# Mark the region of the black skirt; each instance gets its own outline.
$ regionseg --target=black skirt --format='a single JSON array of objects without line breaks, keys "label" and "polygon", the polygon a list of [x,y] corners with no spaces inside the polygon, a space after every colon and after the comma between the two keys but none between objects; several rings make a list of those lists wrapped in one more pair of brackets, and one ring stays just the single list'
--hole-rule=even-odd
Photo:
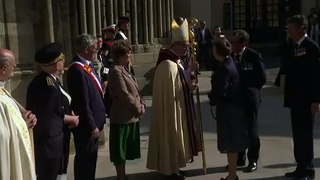
[{"label": "black skirt", "polygon": [[221,102],[216,105],[217,127],[218,149],[221,153],[238,152],[247,149],[249,139],[248,138],[247,122],[244,117],[244,111],[242,106],[234,102]]}]

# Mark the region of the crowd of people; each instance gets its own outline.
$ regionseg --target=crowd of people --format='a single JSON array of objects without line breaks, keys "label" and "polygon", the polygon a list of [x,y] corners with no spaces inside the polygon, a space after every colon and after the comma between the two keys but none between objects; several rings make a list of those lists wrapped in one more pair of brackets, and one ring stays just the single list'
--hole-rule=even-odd
[{"label": "crowd of people", "polygon": [[[35,53],[35,63],[39,66],[38,71],[28,87],[25,108],[18,103],[3,86],[11,77],[16,65],[13,53],[9,49],[0,48],[0,136],[0,179],[31,180],[47,180],[66,179],[69,156],[70,138],[72,133],[75,147],[74,176],[75,180],[94,180],[95,176],[100,133],[104,127],[108,116],[110,120],[109,147],[110,161],[114,164],[118,180],[127,180],[126,169],[126,160],[140,159],[140,117],[145,113],[146,105],[140,93],[131,63],[132,48],[128,40],[129,18],[120,17],[117,25],[111,25],[103,30],[103,35],[95,37],[88,34],[80,34],[74,42],[76,52],[68,68],[66,82],[68,90],[64,89],[60,79],[64,72],[65,58],[61,44],[55,42],[45,45]],[[261,101],[260,89],[266,82],[263,55],[249,47],[250,36],[244,29],[233,30],[230,35],[221,35],[221,26],[216,26],[212,35],[207,28],[204,21],[200,21],[199,26],[192,30],[198,46],[196,60],[192,59],[187,65],[184,61],[190,60],[190,29],[186,18],[175,18],[172,22],[172,42],[170,47],[161,49],[154,73],[153,89],[152,116],[146,167],[155,170],[167,177],[175,179],[185,179],[186,173],[180,169],[193,162],[193,158],[204,150],[203,134],[194,96],[198,88],[197,78],[199,63],[210,69],[215,65],[211,80],[212,88],[208,94],[210,106],[216,106],[217,147],[220,152],[227,154],[227,167],[228,175],[220,180],[237,180],[237,166],[247,166],[244,171],[253,172],[258,168],[260,145],[258,125],[258,112]],[[288,36],[295,42],[283,57],[283,63],[275,84],[279,85],[280,77],[285,75],[284,106],[290,108],[294,147],[294,156],[298,166],[294,171],[285,174],[285,177],[311,179],[316,178],[312,162],[314,158],[313,145],[313,130],[314,114],[320,112],[320,51],[315,34],[319,30],[315,27],[310,31],[315,40],[308,37],[308,20],[302,15],[295,15],[287,20]]]}]

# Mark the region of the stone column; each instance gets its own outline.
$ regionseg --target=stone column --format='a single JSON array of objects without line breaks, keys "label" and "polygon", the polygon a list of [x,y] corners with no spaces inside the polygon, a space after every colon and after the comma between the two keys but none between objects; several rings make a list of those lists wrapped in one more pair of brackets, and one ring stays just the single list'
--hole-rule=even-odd
[{"label": "stone column", "polygon": [[147,1],[149,0],[143,0],[143,42],[144,44],[148,44],[149,40],[148,39],[148,3]]},{"label": "stone column", "polygon": [[[5,26],[6,20],[4,14],[5,13],[0,13],[0,47],[7,47],[7,33],[5,29],[6,24]],[[4,12],[5,8],[3,7],[5,6],[4,1],[0,1],[0,12]]]},{"label": "stone column", "polygon": [[157,0],[153,0],[153,24],[154,28],[153,33],[154,31],[154,37],[159,37],[158,34],[158,27],[159,29],[158,24],[158,12],[157,14],[158,9],[157,4]]},{"label": "stone column", "polygon": [[100,6],[101,12],[100,10],[101,16],[101,25],[102,27],[100,28],[105,28],[107,26],[106,21],[106,2],[105,0],[101,0],[100,2]]},{"label": "stone column", "polygon": [[118,8],[119,12],[118,13],[120,17],[123,16],[125,16],[125,0],[118,0]]},{"label": "stone column", "polygon": [[167,28],[166,25],[167,27],[166,19],[167,21],[166,16],[166,7],[167,9],[166,4],[166,0],[161,0],[162,12],[162,31],[163,29],[162,36],[164,37],[168,37],[166,36],[167,32]]},{"label": "stone column", "polygon": [[55,42],[54,41],[54,32],[53,21],[52,4],[52,0],[42,0],[40,4],[40,9],[42,17],[40,17],[42,22],[41,24],[43,24],[44,34],[45,43]]},{"label": "stone column", "polygon": [[138,43],[138,30],[137,13],[137,0],[131,0],[131,5],[130,3],[131,9],[130,7],[131,11],[130,12],[131,16],[131,20],[130,24],[131,28],[131,40],[133,45],[137,45]]},{"label": "stone column", "polygon": [[95,3],[95,15],[96,19],[95,17],[96,27],[96,33],[101,35],[101,10],[100,6],[101,8],[100,0],[96,0],[94,1]]},{"label": "stone column", "polygon": [[88,32],[87,27],[87,17],[86,13],[87,15],[86,6],[86,0],[81,0],[79,1],[80,11],[80,34],[85,33],[87,33]]},{"label": "stone column", "polygon": [[149,43],[152,44],[153,44],[154,32],[153,20],[154,22],[153,14],[153,0],[149,0],[148,3],[148,17],[147,15],[148,19],[148,35]]},{"label": "stone column", "polygon": [[0,13],[3,14],[4,23],[2,27],[5,29],[1,29],[1,33],[4,33],[4,46],[1,46],[9,49],[14,53],[16,60],[16,64],[18,64],[20,63],[19,54],[19,40],[17,28],[17,24],[16,5],[15,1],[2,1],[3,5],[3,11]]},{"label": "stone column", "polygon": [[104,1],[106,2],[106,15],[107,23],[105,24],[110,25],[114,23],[113,8],[114,4],[113,6],[113,0],[108,0]]},{"label": "stone column", "polygon": [[162,7],[162,3],[160,2],[163,0],[156,0],[157,2],[158,11],[157,9],[158,14],[157,18],[158,24],[158,31],[157,29],[158,33],[158,37],[161,37],[159,38],[163,37],[163,28],[164,30],[163,26],[162,11],[162,9],[165,7]]},{"label": "stone column", "polygon": [[74,10],[77,6],[77,1],[79,0],[71,0],[70,3],[69,11],[70,13],[70,25],[71,37],[72,41],[70,42],[74,43],[74,41],[78,35],[79,34],[80,34],[79,30],[81,30],[77,27],[79,27],[79,19],[80,21],[78,13],[80,11]]},{"label": "stone column", "polygon": [[118,16],[119,18],[118,13],[118,0],[113,0],[113,16],[114,14],[113,19],[114,17],[113,22],[118,23]]},{"label": "stone column", "polygon": [[[130,7],[130,1],[132,0],[125,0],[125,11],[129,11],[131,14]],[[127,14],[126,13],[126,15],[127,15]],[[131,15],[130,14],[130,16],[131,16]]]},{"label": "stone column", "polygon": [[88,27],[88,31],[89,29],[88,33],[94,36],[96,36],[96,25],[95,10],[95,0],[88,0],[88,23],[89,21]]},{"label": "stone column", "polygon": [[166,29],[166,33],[167,37],[170,37],[170,35],[168,34],[171,29],[171,22],[172,20],[170,16],[171,11],[170,7],[171,8],[170,4],[171,6],[170,0],[165,0],[166,2],[166,14],[165,12],[166,16],[166,24],[167,22]]},{"label": "stone column", "polygon": [[[173,0],[170,0],[170,6],[171,14],[170,12],[171,17],[171,21],[175,18],[174,15],[174,5]],[[186,16],[185,18],[187,18]],[[171,27],[171,26],[170,25],[170,27]]]}]

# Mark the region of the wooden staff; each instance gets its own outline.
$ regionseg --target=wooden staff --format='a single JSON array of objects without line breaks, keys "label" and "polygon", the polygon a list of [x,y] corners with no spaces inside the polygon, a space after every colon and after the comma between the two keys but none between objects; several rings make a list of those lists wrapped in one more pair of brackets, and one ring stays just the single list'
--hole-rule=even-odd
[{"label": "wooden staff", "polygon": [[[204,174],[207,174],[206,159],[205,154],[205,150],[203,132],[202,120],[201,111],[201,107],[200,98],[199,87],[197,87],[196,90],[195,94],[196,96],[196,102],[197,106],[196,107],[198,124],[200,137],[202,149],[202,160],[203,164]],[[196,59],[197,41],[196,43],[195,36],[193,30],[195,26],[198,22],[198,20],[194,18],[190,18],[188,19],[189,31],[189,39],[191,47],[191,52],[190,56],[192,65],[197,64]],[[198,84],[198,76],[197,72],[194,72],[195,79]]]}]

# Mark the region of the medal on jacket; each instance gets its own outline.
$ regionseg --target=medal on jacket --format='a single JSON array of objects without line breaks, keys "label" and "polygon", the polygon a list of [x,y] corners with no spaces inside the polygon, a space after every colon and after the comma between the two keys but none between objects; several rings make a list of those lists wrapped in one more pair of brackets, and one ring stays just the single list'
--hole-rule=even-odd
[{"label": "medal on jacket", "polygon": [[97,78],[95,74],[94,76],[92,69],[89,65],[81,63],[82,62],[75,61],[71,63],[69,67],[69,68],[74,65],[80,66],[89,76],[94,82],[94,83],[96,86],[98,90],[101,94],[102,95],[103,95],[103,91],[99,80]]},{"label": "medal on jacket", "polygon": [[298,48],[294,50],[294,55],[295,57],[299,57],[305,55],[306,55],[306,48],[304,47],[302,48]]}]

